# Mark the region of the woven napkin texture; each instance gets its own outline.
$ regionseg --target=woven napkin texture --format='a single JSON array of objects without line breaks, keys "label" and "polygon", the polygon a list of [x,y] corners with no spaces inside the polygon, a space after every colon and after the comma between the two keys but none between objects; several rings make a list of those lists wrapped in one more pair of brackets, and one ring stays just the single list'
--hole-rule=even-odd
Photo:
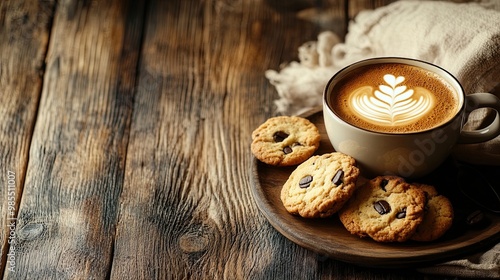
[{"label": "woven napkin texture", "polygon": [[[492,92],[499,96],[500,74],[500,1],[490,0],[464,3],[429,1],[400,1],[377,9],[360,12],[350,24],[344,42],[334,33],[327,31],[319,34],[317,40],[304,43],[298,50],[299,61],[290,62],[278,71],[269,69],[265,74],[271,84],[275,86],[280,98],[275,101],[277,112],[286,115],[297,115],[314,107],[321,106],[323,90],[330,77],[344,67],[359,60],[383,56],[398,56],[418,59],[433,63],[448,70],[460,81],[467,94],[478,92]],[[426,272],[464,277],[500,278],[500,243],[487,251],[464,259],[447,262],[421,270]],[[455,157],[468,162],[495,165],[500,165],[500,136],[485,143],[469,145],[457,145],[453,152]],[[484,120],[490,119],[494,111],[487,109],[478,109],[471,114],[465,129],[479,128],[485,125]]]}]

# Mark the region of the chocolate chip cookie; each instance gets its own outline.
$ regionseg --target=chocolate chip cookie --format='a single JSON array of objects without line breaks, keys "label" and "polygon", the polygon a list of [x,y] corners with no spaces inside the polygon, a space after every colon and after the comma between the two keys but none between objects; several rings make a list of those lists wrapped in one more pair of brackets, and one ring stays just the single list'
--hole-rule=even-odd
[{"label": "chocolate chip cookie", "polygon": [[409,239],[415,232],[418,226],[422,221],[424,216],[425,196],[423,191],[407,183],[404,179],[394,176],[380,176],[371,180],[360,186],[353,196],[339,212],[339,217],[344,226],[351,233],[363,237],[369,236],[374,240],[380,242],[403,242]]},{"label": "chocolate chip cookie", "polygon": [[315,125],[305,118],[293,116],[281,116],[271,118],[254,130],[252,134],[252,140],[251,149],[256,158],[267,164],[278,166],[288,166],[297,165],[303,162],[314,154],[314,152],[318,149],[320,141],[320,134],[318,129]]},{"label": "chocolate chip cookie", "polygon": [[448,198],[439,194],[433,186],[422,184],[411,184],[424,191],[426,196],[426,203],[424,213],[423,221],[417,228],[416,232],[412,235],[411,240],[420,241],[432,241],[437,239],[446,233],[446,232],[452,225],[454,214],[452,205]]},{"label": "chocolate chip cookie", "polygon": [[337,212],[352,195],[356,187],[356,182],[359,175],[359,170],[356,166],[356,162],[352,157],[338,152],[313,156],[298,166],[291,174],[282,189],[280,197],[287,212],[307,218],[322,218],[330,216]]}]

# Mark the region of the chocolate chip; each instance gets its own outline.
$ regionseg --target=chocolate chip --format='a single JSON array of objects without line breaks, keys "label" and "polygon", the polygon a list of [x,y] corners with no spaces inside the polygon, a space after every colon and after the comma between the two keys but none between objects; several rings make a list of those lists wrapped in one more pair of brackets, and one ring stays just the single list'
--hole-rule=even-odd
[{"label": "chocolate chip", "polygon": [[273,138],[275,142],[281,142],[289,136],[288,134],[282,131],[277,131],[279,132],[274,133]]},{"label": "chocolate chip", "polygon": [[343,180],[344,171],[340,169],[340,170],[337,171],[334,176],[332,180],[332,183],[338,186],[343,183],[342,178]]},{"label": "chocolate chip", "polygon": [[402,211],[398,212],[396,216],[397,219],[402,219],[406,217],[406,208],[403,208]]},{"label": "chocolate chip", "polygon": [[477,210],[467,215],[466,219],[466,223],[470,226],[474,227],[483,225],[485,222],[485,218],[484,214],[481,210]]},{"label": "chocolate chip", "polygon": [[313,179],[313,176],[312,175],[308,175],[304,177],[299,181],[299,187],[302,188],[308,188],[310,185]]},{"label": "chocolate chip", "polygon": [[388,202],[384,200],[381,200],[376,202],[375,201],[374,206],[375,210],[381,215],[383,215],[389,213],[391,210],[391,208]]},{"label": "chocolate chip", "polygon": [[286,154],[289,154],[293,152],[292,148],[289,146],[287,146],[283,148],[283,152]]},{"label": "chocolate chip", "polygon": [[380,187],[385,191],[386,191],[385,186],[388,186],[386,185],[390,182],[386,179],[382,179],[381,184],[380,182]]}]

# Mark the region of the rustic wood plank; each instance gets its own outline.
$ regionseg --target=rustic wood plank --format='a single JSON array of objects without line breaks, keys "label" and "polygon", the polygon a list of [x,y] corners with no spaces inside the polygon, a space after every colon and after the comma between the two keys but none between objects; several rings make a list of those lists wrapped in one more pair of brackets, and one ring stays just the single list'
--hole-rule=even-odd
[{"label": "rustic wood plank", "polygon": [[[338,38],[343,38],[347,31],[347,25],[348,23],[346,10],[348,4],[348,0],[323,0],[319,1],[315,0],[309,0],[311,6],[299,11],[297,14],[298,18],[310,21],[316,24],[318,33],[325,30],[332,31],[340,37]],[[295,0],[290,3],[299,3],[304,1]]]},{"label": "rustic wood plank", "polygon": [[0,255],[2,256],[0,264],[0,271],[9,270],[15,270],[17,254],[15,243],[16,239],[15,232],[17,212],[22,195],[32,130],[35,122],[42,83],[42,77],[44,70],[44,62],[53,14],[54,1],[37,2],[12,0],[12,1],[0,1],[0,136],[0,223],[2,227],[0,234]]},{"label": "rustic wood plank", "polygon": [[264,3],[273,9],[281,13],[294,13],[299,19],[314,23],[315,27],[316,33],[326,30],[332,31],[342,38],[345,34],[347,29],[346,11],[348,0],[293,0],[289,1],[275,0],[265,0]]},{"label": "rustic wood plank", "polygon": [[117,200],[121,191],[133,99],[135,76],[142,32],[143,14],[143,2],[114,0],[100,1],[75,1],[58,1],[46,60],[47,64],[38,114],[29,153],[29,160],[23,195],[20,207],[17,231],[16,272],[6,271],[5,277],[15,279],[102,279],[109,275],[117,213]]},{"label": "rustic wood plank", "polygon": [[316,274],[315,267],[302,266],[284,267],[281,263],[287,258],[305,258],[315,262],[317,255],[295,245],[276,232],[266,221],[256,207],[249,188],[249,173],[251,169],[251,154],[249,149],[251,130],[275,112],[270,109],[277,94],[264,76],[264,70],[278,68],[280,63],[297,59],[297,48],[304,42],[317,37],[317,26],[310,22],[298,19],[296,14],[277,10],[260,1],[222,1],[210,0],[205,2],[187,1],[151,1],[149,5],[138,89],[135,101],[127,159],[124,188],[120,200],[120,213],[111,278],[120,279],[132,274],[144,279],[249,279],[294,276]]}]

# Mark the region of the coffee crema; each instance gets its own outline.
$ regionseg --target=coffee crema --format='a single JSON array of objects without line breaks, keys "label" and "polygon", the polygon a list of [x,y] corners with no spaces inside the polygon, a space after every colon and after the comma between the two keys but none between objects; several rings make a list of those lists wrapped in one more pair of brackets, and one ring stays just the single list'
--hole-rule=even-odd
[{"label": "coffee crema", "polygon": [[436,73],[416,66],[398,63],[381,63],[362,66],[347,73],[333,88],[330,96],[329,105],[338,116],[349,124],[371,131],[390,133],[410,133],[428,130],[436,127],[448,121],[454,117],[459,109],[458,95],[455,89],[446,81]]}]

